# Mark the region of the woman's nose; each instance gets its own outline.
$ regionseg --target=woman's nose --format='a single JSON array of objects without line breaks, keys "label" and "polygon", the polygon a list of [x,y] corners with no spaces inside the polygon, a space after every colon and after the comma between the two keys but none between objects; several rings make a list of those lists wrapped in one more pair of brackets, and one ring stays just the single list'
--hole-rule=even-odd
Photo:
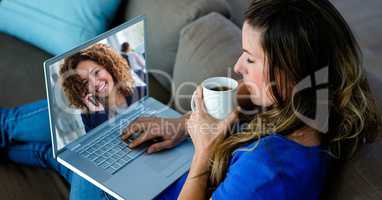
[{"label": "woman's nose", "polygon": [[98,89],[100,82],[96,77],[94,80],[94,88],[97,89]]},{"label": "woman's nose", "polygon": [[234,69],[235,73],[242,74],[242,70],[243,66],[241,65],[240,58],[236,63],[234,67]]}]

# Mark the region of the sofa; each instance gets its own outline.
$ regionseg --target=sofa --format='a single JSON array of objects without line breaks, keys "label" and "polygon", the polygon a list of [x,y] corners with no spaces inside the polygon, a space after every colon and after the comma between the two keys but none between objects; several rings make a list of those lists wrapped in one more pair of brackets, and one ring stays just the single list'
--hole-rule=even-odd
[{"label": "sofa", "polygon": [[[227,75],[227,69],[232,68],[241,51],[241,33],[240,28],[243,22],[245,8],[249,5],[249,0],[126,0],[120,5],[110,28],[118,25],[138,15],[146,14],[148,25],[148,69],[153,71],[158,70],[164,71],[174,81],[170,82],[162,74],[150,73],[150,95],[164,103],[169,105],[181,112],[189,110],[189,98],[174,98],[174,94],[187,96],[194,90],[194,86],[179,87],[186,81],[199,82],[210,76]],[[46,98],[45,91],[42,63],[53,55],[22,40],[8,34],[0,33],[0,107],[12,107]],[[363,146],[352,159],[347,161],[344,165],[336,166],[337,170],[329,177],[322,195],[322,199],[376,200],[382,198],[382,138],[378,136],[375,142]],[[361,2],[356,0],[332,0],[353,29],[365,55],[364,62],[370,84],[380,111],[382,107],[379,103],[382,99],[382,30],[379,26],[382,22],[382,2],[378,0],[369,0]],[[18,200],[25,199],[69,199],[69,185],[53,171],[34,167],[17,165],[6,160],[4,155],[0,155],[0,199]]]}]

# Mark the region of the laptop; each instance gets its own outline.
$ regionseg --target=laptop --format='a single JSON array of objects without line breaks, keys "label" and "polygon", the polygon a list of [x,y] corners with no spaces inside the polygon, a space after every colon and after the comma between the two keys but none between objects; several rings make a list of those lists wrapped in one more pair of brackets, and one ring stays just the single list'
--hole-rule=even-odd
[{"label": "laptop", "polygon": [[[53,154],[57,161],[104,191],[117,199],[152,199],[189,170],[194,149],[189,138],[172,149],[152,154],[145,154],[148,144],[135,149],[130,149],[127,144],[139,135],[135,134],[127,141],[122,141],[119,136],[127,127],[139,117],[150,116],[173,118],[180,117],[179,113],[149,96],[149,86],[146,67],[146,20],[144,16],[139,16],[67,52],[50,59],[44,62],[44,70],[48,102]],[[127,51],[121,52],[121,48]]]}]

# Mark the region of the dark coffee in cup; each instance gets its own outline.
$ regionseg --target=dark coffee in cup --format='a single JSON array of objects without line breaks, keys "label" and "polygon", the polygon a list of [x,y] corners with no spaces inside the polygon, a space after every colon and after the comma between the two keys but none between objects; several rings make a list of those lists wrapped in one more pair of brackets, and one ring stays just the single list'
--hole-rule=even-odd
[{"label": "dark coffee in cup", "polygon": [[226,91],[233,90],[229,87],[225,86],[215,86],[217,87],[213,87],[209,88],[210,90],[217,91]]},{"label": "dark coffee in cup", "polygon": [[[203,90],[203,99],[206,110],[211,116],[217,119],[221,120],[226,118],[236,107],[236,94],[238,83],[236,80],[226,77],[212,77],[205,80],[201,83]],[[196,112],[195,96],[195,92],[191,100],[191,107],[192,111]]]}]

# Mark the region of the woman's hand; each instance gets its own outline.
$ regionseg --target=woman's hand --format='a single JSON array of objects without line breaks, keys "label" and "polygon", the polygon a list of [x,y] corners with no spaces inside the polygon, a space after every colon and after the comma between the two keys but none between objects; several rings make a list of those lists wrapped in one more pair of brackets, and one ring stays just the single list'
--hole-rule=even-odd
[{"label": "woman's hand", "polygon": [[137,119],[136,121],[129,125],[128,129],[125,129],[122,135],[122,139],[126,140],[135,133],[140,133],[139,137],[133,140],[129,147],[134,148],[147,141],[160,139],[158,140],[160,141],[150,145],[148,149],[147,148],[147,153],[151,153],[171,148],[175,146],[181,142],[187,137],[187,133],[185,129],[185,121],[188,117],[187,114],[182,117],[177,119],[171,119],[151,117],[145,117]]},{"label": "woman's hand", "polygon": [[93,94],[87,94],[86,96],[82,98],[83,103],[86,105],[90,112],[104,111],[104,106],[98,101],[95,99]]},{"label": "woman's hand", "polygon": [[239,109],[232,111],[226,119],[222,120],[218,120],[209,115],[206,110],[203,99],[202,88],[199,86],[196,91],[196,96],[195,100],[196,108],[195,112],[192,113],[187,123],[187,127],[188,133],[191,137],[195,148],[195,154],[209,155],[212,146],[215,141],[220,135],[225,134],[229,131],[232,125],[237,121],[238,117],[238,113]]}]

